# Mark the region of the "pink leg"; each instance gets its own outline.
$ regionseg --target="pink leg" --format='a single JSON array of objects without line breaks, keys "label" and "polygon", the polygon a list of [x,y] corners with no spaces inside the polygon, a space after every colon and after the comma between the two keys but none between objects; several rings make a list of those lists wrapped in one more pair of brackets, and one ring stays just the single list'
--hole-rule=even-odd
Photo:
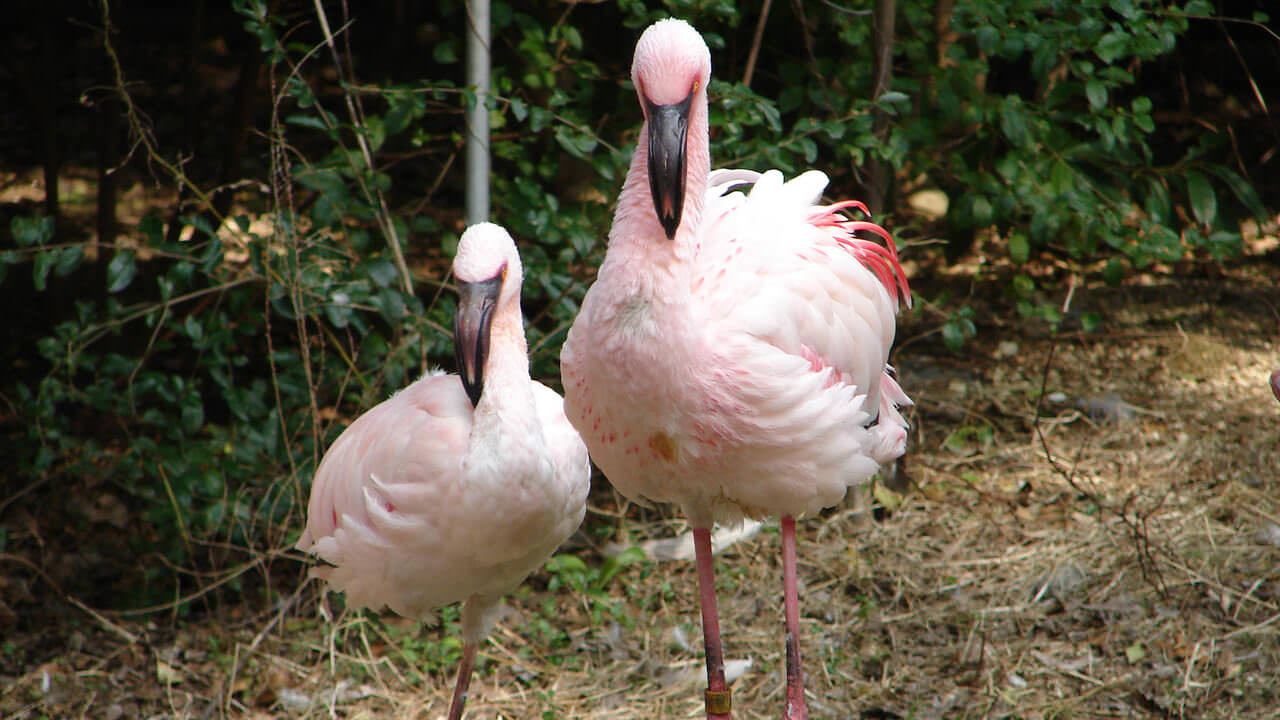
[{"label": "pink leg", "polygon": [[709,528],[693,528],[699,585],[708,685],[705,697],[707,720],[731,720],[731,693],[725,682],[723,654],[718,619],[718,613],[715,593],[713,560]]},{"label": "pink leg", "polygon": [[783,720],[808,720],[807,707],[804,695],[803,680],[799,642],[799,606],[797,593],[795,522],[794,517],[784,516],[781,521],[783,560],[784,600],[787,692]]},{"label": "pink leg", "polygon": [[477,651],[477,645],[473,643],[463,643],[463,655],[459,665],[454,692],[447,720],[460,720],[462,716]]}]

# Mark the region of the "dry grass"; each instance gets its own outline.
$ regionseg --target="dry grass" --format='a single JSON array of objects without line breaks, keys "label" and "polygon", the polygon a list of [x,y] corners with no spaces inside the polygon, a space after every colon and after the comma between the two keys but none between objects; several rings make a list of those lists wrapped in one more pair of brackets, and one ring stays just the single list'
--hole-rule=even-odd
[{"label": "dry grass", "polygon": [[[914,487],[904,496],[878,492],[877,521],[847,506],[800,524],[803,648],[813,718],[1191,718],[1273,717],[1280,695],[1280,413],[1264,379],[1280,363],[1277,270],[1264,262],[1212,283],[1078,292],[1075,301],[1105,312],[1104,332],[1055,340],[1026,328],[988,328],[958,357],[909,341],[896,359],[917,405],[908,468]],[[318,618],[314,588],[304,588],[299,602],[253,614],[241,608],[170,630],[147,622],[83,623],[60,654],[0,689],[0,714],[7,718],[61,717],[436,718],[444,715],[452,682],[449,621],[443,629],[340,613],[333,623]],[[631,564],[593,594],[547,587],[559,578],[540,572],[516,598],[486,648],[467,711],[470,718],[691,718],[700,715],[703,671],[692,562]],[[736,718],[777,717],[782,704],[781,580],[775,527],[726,550],[718,566],[727,655],[753,663],[734,684]],[[603,544],[674,535],[680,523],[648,511],[616,506],[611,491],[601,486],[576,553],[599,569]],[[1114,418],[1076,403],[1113,395],[1127,402]]]}]

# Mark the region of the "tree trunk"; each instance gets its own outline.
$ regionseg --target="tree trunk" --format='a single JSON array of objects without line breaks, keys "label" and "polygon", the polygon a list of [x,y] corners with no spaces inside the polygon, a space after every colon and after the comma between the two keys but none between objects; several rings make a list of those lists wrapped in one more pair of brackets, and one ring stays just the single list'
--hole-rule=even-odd
[{"label": "tree trunk", "polygon": [[[874,45],[872,97],[877,99],[889,90],[892,83],[892,61],[895,31],[896,0],[876,0],[873,21],[873,41]],[[881,214],[885,209],[890,187],[891,171],[887,164],[873,154],[868,165],[868,178],[866,184],[866,202],[873,214]],[[886,137],[889,124],[889,115],[877,108],[873,113],[873,132],[880,141]]]}]

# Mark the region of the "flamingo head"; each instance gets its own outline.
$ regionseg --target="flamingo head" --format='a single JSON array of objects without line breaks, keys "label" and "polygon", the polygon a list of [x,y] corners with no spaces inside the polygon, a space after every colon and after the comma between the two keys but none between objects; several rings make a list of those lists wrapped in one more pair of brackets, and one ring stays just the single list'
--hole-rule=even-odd
[{"label": "flamingo head", "polygon": [[490,223],[479,223],[468,228],[461,237],[453,265],[453,273],[457,283],[459,296],[454,327],[455,354],[462,382],[473,406],[478,404],[483,390],[484,368],[488,355],[494,311],[500,312],[514,303],[518,306],[522,275],[522,266],[512,238],[503,227]]},{"label": "flamingo head", "polygon": [[711,67],[709,49],[699,33],[684,20],[666,18],[651,25],[642,35],[637,44],[632,65],[632,78],[648,127],[648,169],[650,190],[656,212],[669,240],[673,238],[680,223],[684,202],[689,118],[696,101],[699,109],[704,108]]}]

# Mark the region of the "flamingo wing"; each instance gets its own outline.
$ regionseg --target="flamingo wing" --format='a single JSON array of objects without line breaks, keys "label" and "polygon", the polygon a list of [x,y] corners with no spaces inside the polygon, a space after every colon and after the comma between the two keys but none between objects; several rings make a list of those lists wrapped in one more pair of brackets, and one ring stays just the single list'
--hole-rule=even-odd
[{"label": "flamingo wing", "polygon": [[813,170],[785,183],[777,170],[756,176],[748,194],[732,189],[734,185],[752,181],[750,170],[713,171],[708,192],[694,292],[707,300],[703,305],[711,317],[724,318],[725,326],[807,362],[812,372],[828,375],[828,380],[856,386],[873,408],[879,401],[881,380],[894,334],[898,296],[909,298],[893,248],[854,236],[853,230],[870,230],[887,239],[887,234],[871,223],[852,221],[837,214],[840,207],[816,205],[827,182],[825,174]]},{"label": "flamingo wing", "polygon": [[[868,478],[880,464],[900,455],[905,446],[905,423],[896,408],[910,402],[886,370],[899,298],[910,299],[891,241],[879,226],[846,218],[838,212],[847,205],[818,206],[827,178],[815,170],[784,183],[778,171],[718,170],[712,173],[707,193],[692,282],[693,307],[700,309],[714,369],[708,385],[716,407],[730,410],[702,417],[698,431],[704,435],[739,438],[743,447],[769,448],[775,458],[784,447],[798,476],[817,477],[817,482],[780,488],[793,494],[791,501],[741,485],[732,491],[747,504],[811,511],[839,500],[848,484]],[[856,236],[854,231],[868,231],[880,236],[886,245]],[[748,184],[748,193],[735,188]]]},{"label": "flamingo wing", "polygon": [[535,403],[544,434],[552,459],[556,466],[557,486],[563,490],[563,508],[556,514],[567,529],[548,534],[555,537],[555,544],[547,550],[552,550],[579,526],[585,514],[585,501],[590,488],[591,467],[587,448],[579,434],[570,423],[564,411],[564,400],[557,392],[535,381],[533,387]]},{"label": "flamingo wing", "polygon": [[[473,410],[458,376],[436,373],[426,376],[362,415],[340,435],[326,454],[314,478],[306,528],[296,547],[316,554],[326,563],[312,571],[346,593],[350,606],[379,608],[384,605],[407,617],[429,618],[432,609],[473,596],[497,597],[513,588],[580,525],[590,476],[586,448],[565,418],[559,396],[545,387],[534,385],[539,412],[557,470],[557,481],[549,488],[516,482],[502,488],[467,475],[463,465],[471,435]],[[495,481],[519,477],[519,458],[489,458],[514,470],[496,474]]]}]

